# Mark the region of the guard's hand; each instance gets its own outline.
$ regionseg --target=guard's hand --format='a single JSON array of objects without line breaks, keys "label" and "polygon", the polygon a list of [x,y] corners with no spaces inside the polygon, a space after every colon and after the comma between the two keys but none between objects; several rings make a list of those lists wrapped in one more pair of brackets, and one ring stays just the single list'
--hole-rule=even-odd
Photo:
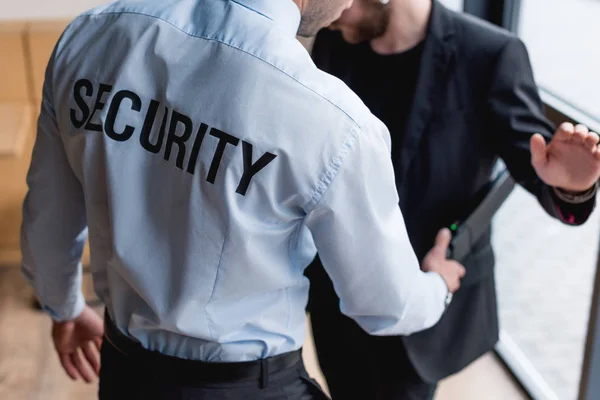
[{"label": "guard's hand", "polygon": [[583,192],[592,187],[600,179],[600,152],[598,148],[599,138],[598,134],[589,131],[587,127],[583,125],[574,126],[570,123],[562,123],[547,146],[543,135],[537,134],[533,135],[530,142],[531,150],[531,162],[541,180],[548,185],[572,192]]},{"label": "guard's hand", "polygon": [[441,275],[447,285],[450,292],[454,293],[460,288],[460,281],[466,272],[465,268],[458,262],[454,260],[448,260],[446,257],[446,253],[451,240],[451,234],[449,229],[445,228],[439,231],[437,235],[434,247],[428,252],[423,261],[422,266],[422,270],[426,272],[435,272]]},{"label": "guard's hand", "polygon": [[99,352],[101,345],[104,332],[103,321],[97,313],[87,305],[79,317],[72,321],[62,322],[54,322],[52,330],[52,338],[61,363],[65,371],[73,380],[77,380],[81,378],[88,383],[92,383],[94,376],[99,376],[100,370],[100,356]]}]

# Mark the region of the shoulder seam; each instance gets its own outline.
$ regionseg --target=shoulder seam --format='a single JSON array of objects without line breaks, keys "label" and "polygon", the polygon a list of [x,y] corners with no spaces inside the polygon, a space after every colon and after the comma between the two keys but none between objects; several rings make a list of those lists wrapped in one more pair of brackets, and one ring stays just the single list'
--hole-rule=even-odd
[{"label": "shoulder seam", "polygon": [[275,65],[253,53],[231,44],[223,41],[217,38],[209,37],[192,33],[187,31],[171,22],[158,16],[141,12],[133,11],[108,11],[97,14],[85,13],[75,18],[108,15],[120,15],[125,14],[138,15],[156,19],[168,24],[189,36],[219,43],[239,51],[259,60],[273,68],[294,81],[306,89],[332,105],[341,112],[355,125],[360,129],[360,124],[340,106],[308,86],[285,71]]}]

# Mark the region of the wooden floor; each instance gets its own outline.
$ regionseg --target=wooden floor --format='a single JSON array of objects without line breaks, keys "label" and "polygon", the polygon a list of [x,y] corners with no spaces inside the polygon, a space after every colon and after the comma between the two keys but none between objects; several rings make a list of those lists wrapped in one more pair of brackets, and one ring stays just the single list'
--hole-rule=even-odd
[{"label": "wooden floor", "polygon": [[[441,383],[434,400],[525,400],[529,398],[513,380],[511,376],[500,361],[494,354],[490,353],[482,357],[460,373],[447,379]],[[326,383],[319,369],[311,336],[308,335],[304,348],[304,359],[309,373],[327,390]]]},{"label": "wooden floor", "polygon": [[[0,400],[83,400],[96,398],[97,384],[73,383],[63,372],[55,355],[50,338],[50,318],[32,308],[32,291],[24,281],[17,267],[0,267]],[[493,355],[487,355],[460,374],[443,382],[435,400],[518,400],[527,398],[515,386]],[[317,365],[310,334],[303,351],[309,373],[325,386],[324,382]],[[83,282],[87,292],[90,292],[90,281]]]}]

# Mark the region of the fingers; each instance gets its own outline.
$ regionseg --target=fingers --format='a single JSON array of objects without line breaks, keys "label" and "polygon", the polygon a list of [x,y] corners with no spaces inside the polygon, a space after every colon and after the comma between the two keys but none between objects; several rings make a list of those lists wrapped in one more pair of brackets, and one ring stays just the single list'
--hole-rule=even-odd
[{"label": "fingers", "polygon": [[453,261],[449,261],[450,265],[453,270],[452,272],[453,276],[452,282],[453,280],[452,288],[450,288],[451,292],[454,293],[460,288],[461,280],[465,275],[466,273],[466,269],[459,262]]},{"label": "fingers", "polygon": [[85,358],[85,363],[78,350],[68,353],[59,354],[59,359],[64,370],[71,379],[76,380],[82,378],[85,382],[90,383],[94,380],[94,374],[99,377],[100,371],[100,357],[97,340],[93,340],[85,343],[81,348]]},{"label": "fingers", "polygon": [[577,142],[584,143],[588,135],[589,131],[587,127],[583,125],[579,124],[575,127],[575,129],[573,137]]},{"label": "fingers", "polygon": [[459,266],[458,273],[460,278],[462,279],[466,274],[466,268],[460,264],[457,265]]},{"label": "fingers", "polygon": [[573,124],[566,122],[560,125],[554,136],[554,138],[555,138],[562,141],[566,141],[571,140],[574,134],[575,130],[575,128]]},{"label": "fingers", "polygon": [[598,146],[600,139],[599,135],[594,132],[590,132],[586,125],[579,124],[573,127],[573,133],[572,138],[574,142],[583,144],[586,147],[595,155],[598,160],[600,157]]},{"label": "fingers", "polygon": [[457,277],[459,276],[454,276],[447,280],[447,283],[448,289],[451,293],[455,293],[460,287],[460,278]]},{"label": "fingers", "polygon": [[102,337],[97,337],[93,339],[93,342],[98,350],[99,351],[101,351],[102,343],[103,340]]},{"label": "fingers", "polygon": [[78,380],[80,377],[79,373],[77,372],[77,368],[74,366],[72,360],[71,362],[70,354],[59,354],[59,358],[62,366],[65,371],[69,377],[73,380]]},{"label": "fingers", "polygon": [[586,137],[585,142],[586,145],[594,154],[597,150],[597,146],[600,140],[600,137],[594,132],[589,132]]},{"label": "fingers", "polygon": [[448,247],[452,238],[450,230],[446,228],[442,228],[438,233],[435,240],[434,251],[438,254],[442,255],[445,258]]},{"label": "fingers", "polygon": [[449,261],[444,261],[431,271],[438,272],[442,277],[446,283],[448,289],[451,293],[455,293],[459,289],[461,284],[461,279],[466,275],[466,270],[463,265],[456,261],[452,260],[447,260]]},{"label": "fingers", "polygon": [[449,229],[443,228],[438,233],[435,240],[435,245],[425,259],[422,269],[426,272],[436,272],[440,274],[444,280],[450,292],[453,293],[457,291],[460,286],[460,280],[465,276],[466,272],[465,268],[458,262],[454,260],[446,260],[446,252],[452,238],[452,235]]},{"label": "fingers", "polygon": [[546,164],[548,159],[547,152],[547,146],[544,138],[541,134],[537,133],[532,136],[530,140],[531,156],[531,162],[533,166],[537,168],[542,167]]},{"label": "fingers", "polygon": [[554,136],[556,138],[563,141],[568,140],[574,140],[577,142],[589,144],[591,148],[592,143],[597,146],[598,142],[593,143],[597,136],[596,134],[590,135],[589,129],[583,124],[579,124],[575,126],[572,123],[566,122],[560,125]]},{"label": "fingers", "polygon": [[95,342],[89,341],[82,346],[82,348],[85,358],[91,367],[96,376],[99,376],[100,372],[100,356],[97,348]]},{"label": "fingers", "polygon": [[600,159],[598,145],[600,142],[600,138],[598,134],[594,132],[590,132],[586,125],[580,124],[575,126],[571,123],[565,122],[559,128],[555,134],[553,140],[555,138],[562,141],[567,141],[571,140],[575,143],[583,144],[588,149],[595,155],[597,159]]},{"label": "fingers", "polygon": [[84,363],[78,351],[75,351],[69,355],[72,363],[86,383],[91,383],[93,380],[93,375]]}]

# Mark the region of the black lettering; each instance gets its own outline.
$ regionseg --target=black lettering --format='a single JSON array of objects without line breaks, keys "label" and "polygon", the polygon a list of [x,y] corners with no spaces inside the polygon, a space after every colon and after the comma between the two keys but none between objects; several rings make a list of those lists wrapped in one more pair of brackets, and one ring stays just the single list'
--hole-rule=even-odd
[{"label": "black lettering", "polygon": [[141,98],[135,93],[128,90],[121,90],[115,94],[111,102],[107,115],[105,125],[105,131],[107,136],[116,141],[125,141],[129,139],[134,132],[135,128],[127,124],[122,133],[117,133],[114,126],[119,109],[122,102],[125,98],[131,100],[132,104],[131,109],[138,112],[141,110]]},{"label": "black lettering", "polygon": [[155,100],[151,100],[140,136],[140,143],[144,149],[152,153],[158,153],[161,149],[164,138],[169,109],[165,106],[165,111],[159,132],[159,135],[156,144],[152,144],[150,140],[150,136],[160,102]]},{"label": "black lettering", "polygon": [[[185,142],[190,138],[192,130],[192,122],[189,117],[174,110],[173,111],[171,117],[169,132],[168,132],[164,159],[168,161],[169,160],[173,143],[178,144],[178,153],[176,163],[177,167],[183,170],[183,164],[185,156]],[[184,133],[180,136],[176,136],[177,124],[181,122],[184,126]]]},{"label": "black lettering", "polygon": [[227,144],[231,144],[237,146],[239,142],[239,139],[227,133],[222,131],[215,128],[212,128],[209,135],[219,138],[219,142],[216,150],[214,154],[210,169],[207,177],[207,181],[214,184],[214,183],[218,170],[223,154]]},{"label": "black lettering", "polygon": [[70,118],[73,126],[77,129],[81,128],[87,120],[90,114],[90,110],[87,104],[83,98],[81,92],[81,88],[85,89],[85,96],[90,97],[93,93],[93,85],[89,80],[85,79],[80,79],[75,83],[73,91],[74,99],[80,110],[82,114],[82,118],[80,119],[77,118],[77,111],[73,109],[70,109]]},{"label": "black lettering", "polygon": [[108,93],[112,90],[112,86],[100,83],[99,90],[97,96],[95,105],[91,115],[87,121],[85,128],[87,130],[102,132],[102,127],[100,124],[96,124],[91,122],[95,115],[96,111],[100,111],[104,109],[105,104],[102,100],[104,93]]},{"label": "black lettering", "polygon": [[206,124],[202,123],[197,133],[193,146],[188,165],[187,172],[191,174],[194,174],[195,167],[196,163],[199,153],[199,151],[208,127]]},{"label": "black lettering", "polygon": [[242,177],[236,191],[238,193],[245,196],[246,193],[251,180],[254,176],[274,159],[277,157],[273,154],[268,152],[264,153],[253,165],[252,160],[253,146],[249,143],[245,141],[242,141],[243,148],[244,170]]}]

